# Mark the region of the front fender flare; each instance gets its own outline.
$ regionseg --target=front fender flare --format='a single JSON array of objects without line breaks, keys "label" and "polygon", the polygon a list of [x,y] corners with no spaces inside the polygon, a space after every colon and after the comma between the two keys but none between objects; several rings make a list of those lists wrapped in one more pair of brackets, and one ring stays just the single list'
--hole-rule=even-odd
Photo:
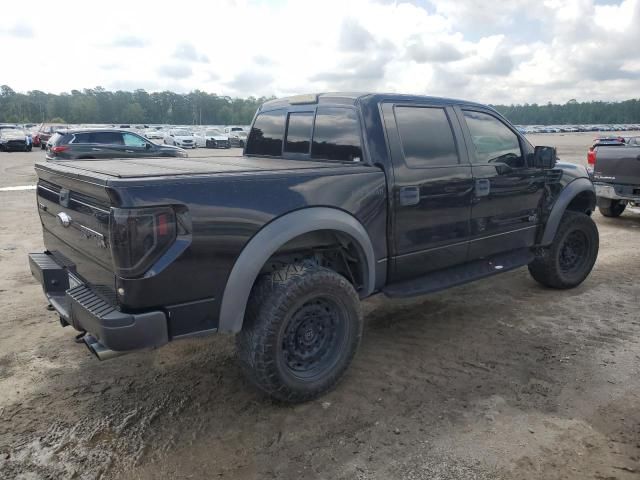
[{"label": "front fender flare", "polygon": [[349,235],[358,245],[366,262],[362,295],[367,296],[374,292],[375,284],[375,257],[372,243],[366,230],[356,218],[338,209],[323,207],[313,207],[292,212],[276,219],[260,230],[247,244],[236,261],[227,280],[222,299],[218,330],[220,332],[235,333],[241,331],[246,307],[252,287],[266,261],[282,246],[289,241],[305,233],[322,230],[334,230]]},{"label": "front fender flare", "polygon": [[568,206],[576,196],[585,191],[592,192],[595,200],[595,189],[590,179],[582,177],[574,180],[563,188],[553,206],[549,216],[547,220],[546,225],[540,244],[546,246],[552,243],[559,226],[562,218]]}]

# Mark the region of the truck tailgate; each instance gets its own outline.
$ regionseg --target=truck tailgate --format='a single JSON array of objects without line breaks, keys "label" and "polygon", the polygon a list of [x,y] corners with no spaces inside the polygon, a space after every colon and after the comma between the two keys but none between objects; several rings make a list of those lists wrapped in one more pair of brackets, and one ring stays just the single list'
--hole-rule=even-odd
[{"label": "truck tailgate", "polygon": [[640,185],[640,147],[634,146],[616,146],[612,147],[598,147],[594,172],[594,179],[598,181],[610,183],[632,185]]},{"label": "truck tailgate", "polygon": [[106,287],[111,291],[114,287],[113,267],[110,250],[107,246],[108,242],[110,205],[105,187],[75,178],[57,175],[38,169],[37,202],[39,214],[43,229],[43,237],[46,248],[54,254],[60,254],[69,261],[73,269],[89,283]]}]

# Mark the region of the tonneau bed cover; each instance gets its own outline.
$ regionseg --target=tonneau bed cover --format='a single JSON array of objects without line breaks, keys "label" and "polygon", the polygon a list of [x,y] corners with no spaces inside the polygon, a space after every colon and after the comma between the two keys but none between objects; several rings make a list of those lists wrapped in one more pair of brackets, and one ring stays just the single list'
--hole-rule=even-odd
[{"label": "tonneau bed cover", "polygon": [[298,170],[336,167],[336,162],[318,161],[306,161],[259,157],[228,156],[228,157],[188,158],[156,158],[134,159],[94,160],[75,160],[37,163],[35,168],[80,176],[85,172],[95,179],[97,174],[101,176],[126,179],[127,178],[156,177],[192,175],[201,175],[221,173],[263,172],[285,170]]}]

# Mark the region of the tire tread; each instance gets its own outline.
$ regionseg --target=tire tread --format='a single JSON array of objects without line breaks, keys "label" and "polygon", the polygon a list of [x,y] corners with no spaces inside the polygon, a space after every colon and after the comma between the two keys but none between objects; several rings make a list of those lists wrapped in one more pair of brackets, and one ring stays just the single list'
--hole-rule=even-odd
[{"label": "tire tread", "polygon": [[[565,211],[559,227],[552,244],[541,252],[528,267],[530,273],[535,280],[541,284],[548,287],[558,289],[567,289],[575,287],[584,281],[589,274],[596,260],[599,246],[597,227],[591,218],[584,213],[573,211]],[[590,231],[595,242],[593,258],[589,263],[582,278],[577,281],[568,281],[563,277],[558,264],[559,249],[561,245],[559,244],[558,240],[563,238],[566,232],[576,227]]]},{"label": "tire tread", "polygon": [[[313,399],[334,388],[351,362],[362,334],[362,315],[358,296],[352,285],[342,276],[332,270],[309,263],[296,263],[287,265],[280,269],[259,278],[252,290],[246,312],[242,330],[236,337],[236,344],[239,361],[242,369],[248,380],[260,390],[277,400],[289,403],[298,403]],[[272,352],[277,349],[275,344],[282,319],[286,317],[289,308],[301,295],[319,285],[342,290],[346,296],[348,302],[355,308],[358,325],[357,337],[353,345],[347,345],[350,349],[347,359],[331,375],[329,381],[304,391],[290,388],[280,380],[275,364],[276,360]]]}]

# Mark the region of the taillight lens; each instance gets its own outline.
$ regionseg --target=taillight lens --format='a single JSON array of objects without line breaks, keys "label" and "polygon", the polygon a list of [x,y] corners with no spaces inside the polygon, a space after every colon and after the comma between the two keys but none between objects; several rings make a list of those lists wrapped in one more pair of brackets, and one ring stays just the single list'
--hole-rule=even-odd
[{"label": "taillight lens", "polygon": [[592,167],[594,167],[596,163],[596,150],[594,149],[590,149],[588,152],[587,158],[588,164]]},{"label": "taillight lens", "polygon": [[118,276],[125,278],[132,278],[142,276],[174,242],[176,238],[176,216],[173,208],[167,206],[129,209],[112,208],[110,218],[110,245],[114,267]]},{"label": "taillight lens", "polygon": [[54,146],[51,148],[51,152],[57,154],[61,153],[69,149],[69,147],[65,145],[60,145],[62,146]]}]

